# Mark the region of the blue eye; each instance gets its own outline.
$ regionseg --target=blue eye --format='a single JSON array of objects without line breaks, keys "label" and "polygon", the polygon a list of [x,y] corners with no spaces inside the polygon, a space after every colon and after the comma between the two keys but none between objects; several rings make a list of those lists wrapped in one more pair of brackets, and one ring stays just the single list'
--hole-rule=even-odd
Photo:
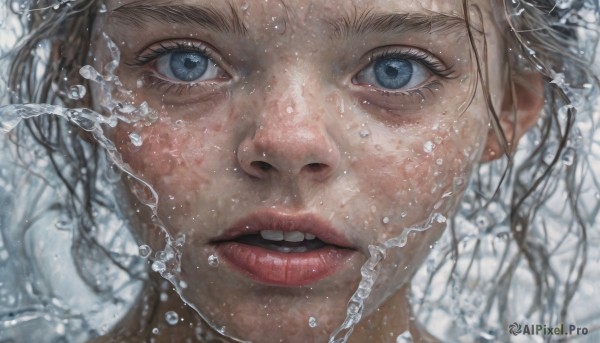
[{"label": "blue eye", "polygon": [[158,74],[169,81],[176,83],[195,83],[208,80],[218,79],[222,73],[221,68],[214,63],[205,53],[198,51],[179,51],[175,50],[170,52],[161,52],[161,56],[157,58],[155,67]]},{"label": "blue eye", "polygon": [[410,61],[402,59],[384,59],[376,62],[373,67],[374,69],[374,76],[377,81],[382,87],[390,89],[400,89],[408,84],[413,76],[413,66]]},{"label": "blue eye", "polygon": [[208,65],[208,58],[198,52],[175,52],[171,54],[169,61],[169,66],[172,72],[173,76],[182,81],[189,82],[193,81],[203,76],[207,69]]},{"label": "blue eye", "polygon": [[431,76],[432,72],[427,66],[429,62],[420,62],[424,58],[420,56],[411,57],[401,56],[387,56],[376,58],[356,75],[353,81],[358,84],[366,85],[386,90],[402,91],[415,89],[423,85]]}]

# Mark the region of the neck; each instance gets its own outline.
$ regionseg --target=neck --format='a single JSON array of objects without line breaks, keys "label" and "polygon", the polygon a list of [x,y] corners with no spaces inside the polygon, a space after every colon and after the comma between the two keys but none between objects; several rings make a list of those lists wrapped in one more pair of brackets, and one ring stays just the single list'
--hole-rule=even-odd
[{"label": "neck", "polygon": [[368,342],[395,342],[397,337],[405,332],[409,332],[413,342],[423,342],[432,343],[440,341],[427,333],[418,323],[412,313],[410,305],[408,301],[408,293],[411,285],[405,285],[388,299],[370,315],[362,320],[355,328],[354,332],[349,339],[349,343]]},{"label": "neck", "polygon": [[[182,342],[186,339],[193,338],[200,342],[231,342],[223,338],[206,324],[193,310],[183,302],[170,284],[166,287],[164,282],[160,282],[161,287],[154,283],[147,287],[140,298],[138,304],[110,334],[94,341],[95,343],[114,342],[120,342],[133,340],[142,341],[150,341],[154,338],[157,342]],[[404,286],[371,314],[363,319],[355,328],[348,341],[349,343],[372,342],[385,342],[396,341],[396,337],[407,331],[411,334],[413,342],[422,342],[433,343],[439,341],[424,331],[415,320],[410,308],[407,296],[410,285]],[[166,315],[171,311],[177,313],[178,322],[167,322]]]}]

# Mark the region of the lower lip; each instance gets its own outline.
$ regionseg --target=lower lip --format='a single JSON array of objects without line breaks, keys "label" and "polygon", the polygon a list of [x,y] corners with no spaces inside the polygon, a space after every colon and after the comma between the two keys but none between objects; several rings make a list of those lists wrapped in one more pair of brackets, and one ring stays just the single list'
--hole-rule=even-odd
[{"label": "lower lip", "polygon": [[264,284],[293,287],[298,286],[305,286],[323,279],[340,269],[354,252],[353,250],[337,248],[332,246],[328,246],[312,251],[300,253],[284,253],[255,246],[234,242],[224,242],[217,245],[217,254],[235,268],[253,279]]}]

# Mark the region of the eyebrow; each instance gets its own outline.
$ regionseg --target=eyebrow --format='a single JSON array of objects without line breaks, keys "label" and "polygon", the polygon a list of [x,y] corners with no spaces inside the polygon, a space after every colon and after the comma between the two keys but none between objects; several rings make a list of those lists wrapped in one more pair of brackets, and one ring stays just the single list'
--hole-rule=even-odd
[{"label": "eyebrow", "polygon": [[355,9],[354,13],[334,20],[326,21],[332,29],[332,37],[340,39],[355,36],[361,36],[378,33],[383,34],[387,33],[400,34],[408,32],[420,32],[433,33],[442,31],[453,32],[466,32],[467,25],[465,20],[461,17],[442,13],[423,14],[419,13],[379,13],[371,10],[359,11]]},{"label": "eyebrow", "polygon": [[167,4],[157,4],[147,0],[139,0],[134,2],[121,6],[111,11],[111,18],[121,22],[122,24],[135,26],[139,28],[143,28],[145,23],[152,22],[159,22],[167,24],[177,24],[177,23],[197,25],[206,29],[245,36],[247,35],[248,31],[241,19],[239,14],[233,5],[229,3],[229,10],[219,9],[214,7],[194,5]]}]

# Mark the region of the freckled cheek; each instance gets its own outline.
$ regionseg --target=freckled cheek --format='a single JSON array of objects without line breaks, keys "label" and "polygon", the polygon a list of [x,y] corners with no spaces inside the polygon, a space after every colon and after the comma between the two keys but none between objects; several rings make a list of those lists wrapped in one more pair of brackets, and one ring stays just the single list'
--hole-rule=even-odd
[{"label": "freckled cheek", "polygon": [[[176,196],[182,201],[192,197],[195,192],[199,192],[208,185],[212,174],[211,170],[218,170],[214,163],[223,159],[213,155],[218,152],[211,147],[218,144],[214,138],[210,140],[206,137],[218,137],[219,128],[215,130],[205,128],[200,128],[190,124],[186,129],[174,129],[168,125],[160,123],[140,130],[134,130],[125,129],[115,132],[115,141],[124,161],[130,166],[134,174],[153,186],[161,198]],[[129,135],[132,131],[139,134],[142,142],[141,146],[137,147],[130,142]]]},{"label": "freckled cheek", "polygon": [[[405,223],[410,224],[421,222],[427,218],[429,214],[436,210],[442,211],[449,206],[453,206],[460,196],[444,198],[444,194],[455,190],[455,183],[465,184],[474,162],[472,156],[466,153],[467,150],[476,155],[478,151],[476,139],[473,135],[465,136],[458,134],[453,129],[438,132],[436,140],[433,136],[430,140],[424,138],[414,139],[411,143],[406,140],[401,143],[402,148],[394,151],[371,151],[364,155],[369,157],[354,165],[361,181],[360,187],[361,191],[370,194],[378,204],[378,211],[380,216],[389,216],[391,220],[401,220]],[[388,142],[385,146],[397,146]],[[430,141],[432,146],[424,147]],[[453,203],[446,204],[447,200]]]}]

